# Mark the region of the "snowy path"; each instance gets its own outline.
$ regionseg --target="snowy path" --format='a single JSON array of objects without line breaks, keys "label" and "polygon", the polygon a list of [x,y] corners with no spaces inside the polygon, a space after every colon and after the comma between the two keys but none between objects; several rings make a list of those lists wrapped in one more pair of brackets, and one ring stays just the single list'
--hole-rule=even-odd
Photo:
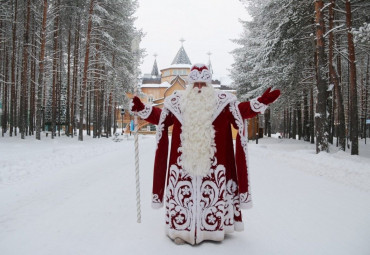
[{"label": "snowy path", "polygon": [[[301,142],[272,139],[261,139],[259,145],[250,144],[249,154],[251,171],[251,181],[254,203],[253,209],[244,211],[245,232],[231,234],[223,243],[206,242],[194,248],[188,245],[176,246],[164,235],[164,209],[154,210],[150,208],[150,198],[155,141],[154,137],[147,136],[140,139],[142,219],[141,225],[136,222],[134,165],[132,140],[115,143],[108,139],[88,140],[83,143],[72,141],[49,144],[49,151],[39,144],[30,142],[10,142],[16,140],[0,140],[0,255],[35,255],[79,254],[83,255],[106,254],[169,254],[175,252],[179,254],[225,254],[231,250],[249,255],[260,254],[370,254],[370,201],[369,180],[370,158],[359,157],[355,161],[344,154],[314,155],[312,145]],[[43,156],[33,160],[41,151]],[[78,164],[78,157],[85,159]],[[17,149],[18,155],[12,154]],[[331,165],[324,164],[329,160]]]}]

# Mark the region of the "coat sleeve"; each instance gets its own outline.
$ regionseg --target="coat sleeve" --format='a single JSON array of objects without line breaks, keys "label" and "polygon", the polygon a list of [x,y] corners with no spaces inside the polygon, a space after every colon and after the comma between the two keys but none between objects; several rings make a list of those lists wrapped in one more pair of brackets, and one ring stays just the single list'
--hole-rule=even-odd
[{"label": "coat sleeve", "polygon": [[163,199],[164,193],[167,168],[169,140],[168,137],[168,129],[173,123],[173,115],[165,108],[161,113],[160,119],[158,123],[156,136],[157,140],[157,147],[155,155],[154,169],[153,174],[152,204],[152,208],[156,209],[163,207]]},{"label": "coat sleeve", "polygon": [[[250,118],[258,114],[252,110],[250,106],[250,102],[240,103],[236,102],[230,105],[230,109],[232,116],[230,119],[232,124],[238,131],[235,143],[235,158],[237,177],[237,182],[241,209],[247,209],[252,207],[251,191],[250,191],[248,171],[249,171],[248,164],[247,141],[245,131],[244,123],[244,119],[249,117]],[[244,116],[243,113],[243,109],[244,111]]]},{"label": "coat sleeve", "polygon": [[258,98],[255,98],[251,100],[246,102],[239,103],[238,107],[240,112],[243,119],[246,119],[255,117],[258,113],[262,113],[263,114],[267,107],[268,106],[264,104],[259,102],[257,99]]},{"label": "coat sleeve", "polygon": [[149,104],[145,104],[145,108],[142,110],[137,112],[137,115],[143,119],[151,123],[151,124],[158,125],[160,119],[161,111],[163,110],[159,109],[161,108],[155,107]]}]

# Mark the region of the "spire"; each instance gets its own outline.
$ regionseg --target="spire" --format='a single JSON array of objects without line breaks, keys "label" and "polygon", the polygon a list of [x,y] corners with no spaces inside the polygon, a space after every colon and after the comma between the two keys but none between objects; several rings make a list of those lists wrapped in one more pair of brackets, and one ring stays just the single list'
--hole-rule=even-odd
[{"label": "spire", "polygon": [[211,73],[212,74],[213,74],[213,70],[211,62],[210,57],[212,54],[209,50],[207,53],[208,57],[209,55],[208,68]]},{"label": "spire", "polygon": [[180,40],[182,44],[173,61],[171,65],[178,64],[186,64],[191,65],[191,62],[183,46],[183,42],[185,41],[182,37]]},{"label": "spire", "polygon": [[151,74],[153,76],[157,76],[155,77],[159,76],[159,73],[157,64],[156,59],[157,55],[156,53],[153,55],[155,58]]}]

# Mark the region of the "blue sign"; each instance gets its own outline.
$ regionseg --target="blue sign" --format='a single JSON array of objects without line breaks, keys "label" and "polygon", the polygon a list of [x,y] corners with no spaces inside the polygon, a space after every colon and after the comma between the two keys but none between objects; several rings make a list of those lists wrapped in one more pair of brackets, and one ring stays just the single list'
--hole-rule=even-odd
[{"label": "blue sign", "polygon": [[130,131],[134,131],[135,129],[135,127],[134,120],[131,120],[130,125]]},{"label": "blue sign", "polygon": [[370,119],[367,119],[366,122],[366,124],[370,124]]}]

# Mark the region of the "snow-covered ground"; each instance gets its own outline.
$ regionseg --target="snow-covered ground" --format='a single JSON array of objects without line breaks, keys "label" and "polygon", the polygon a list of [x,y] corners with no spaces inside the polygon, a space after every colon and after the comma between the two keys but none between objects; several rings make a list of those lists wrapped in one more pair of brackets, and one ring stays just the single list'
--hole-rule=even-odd
[{"label": "snow-covered ground", "polygon": [[106,138],[95,139],[85,136],[84,142],[65,137],[35,141],[33,137],[22,141],[18,138],[0,138],[0,255],[38,255],[153,254],[226,254],[231,251],[241,254],[283,254],[336,254],[370,255],[370,144],[366,145],[361,141],[360,156],[351,156],[346,152],[337,152],[335,147],[330,149],[335,152],[315,154],[314,145],[300,141],[271,138],[260,139],[258,146],[253,142],[249,143],[250,172],[254,206],[251,210],[243,211],[245,231],[231,234],[222,243],[206,242],[194,247],[187,245],[177,246],[164,235],[164,209],[156,210],[151,208],[152,169],[154,157],[155,136],[140,136],[140,164],[142,224],[136,223],[135,179],[134,166],[134,147],[132,138],[118,143]]}]

